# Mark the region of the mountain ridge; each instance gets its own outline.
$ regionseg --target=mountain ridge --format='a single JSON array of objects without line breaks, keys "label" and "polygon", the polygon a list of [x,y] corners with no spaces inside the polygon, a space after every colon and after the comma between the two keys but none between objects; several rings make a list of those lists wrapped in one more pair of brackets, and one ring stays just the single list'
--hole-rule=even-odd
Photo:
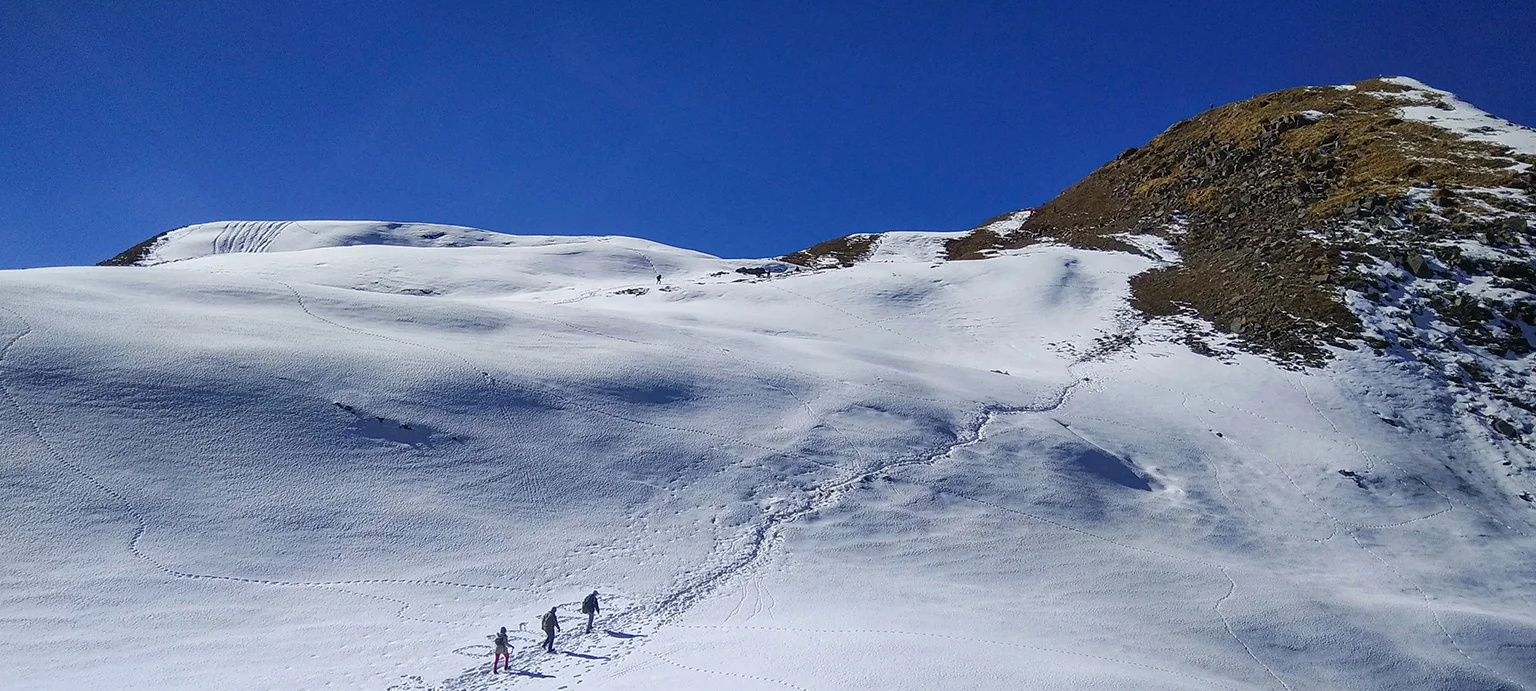
[{"label": "mountain ridge", "polygon": [[[998,217],[947,243],[948,260],[975,260],[1043,242],[1141,254],[1140,237],[1168,243],[1180,259],[1133,279],[1133,304],[1145,318],[1194,317],[1227,337],[1229,348],[1215,348],[1199,327],[1187,330],[1186,343],[1198,352],[1218,354],[1234,346],[1299,366],[1319,366],[1340,350],[1362,349],[1420,364],[1451,388],[1472,393],[1490,427],[1514,438],[1536,430],[1536,358],[1536,130],[1500,120],[1444,92],[1409,78],[1393,77],[1334,87],[1305,87],[1264,94],[1177,122],[1149,143],[1130,149],[1037,209]],[[804,264],[839,245],[833,241],[782,259]],[[830,252],[845,266],[854,254]],[[868,247],[869,238],[848,244]]]}]

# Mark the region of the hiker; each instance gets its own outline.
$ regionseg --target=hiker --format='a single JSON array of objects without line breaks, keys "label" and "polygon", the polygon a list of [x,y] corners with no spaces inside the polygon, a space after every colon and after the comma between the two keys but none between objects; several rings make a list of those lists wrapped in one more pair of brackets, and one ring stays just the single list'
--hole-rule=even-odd
[{"label": "hiker", "polygon": [[499,633],[494,637],[495,653],[495,658],[493,661],[493,675],[497,672],[498,664],[505,658],[505,667],[510,673],[510,654],[508,648],[508,637],[506,627],[501,627]]},{"label": "hiker", "polygon": [[555,634],[560,628],[556,614],[556,607],[551,607],[550,611],[543,615],[541,619],[541,626],[546,635],[544,646],[547,652],[554,653],[554,646]]},{"label": "hiker", "polygon": [[593,629],[593,624],[595,616],[600,610],[598,602],[598,592],[594,591],[583,600],[580,611],[588,616],[588,621],[586,629],[586,633],[591,633]]},{"label": "hiker", "polygon": [[659,274],[656,276],[657,284],[661,284],[662,280],[662,275]]}]

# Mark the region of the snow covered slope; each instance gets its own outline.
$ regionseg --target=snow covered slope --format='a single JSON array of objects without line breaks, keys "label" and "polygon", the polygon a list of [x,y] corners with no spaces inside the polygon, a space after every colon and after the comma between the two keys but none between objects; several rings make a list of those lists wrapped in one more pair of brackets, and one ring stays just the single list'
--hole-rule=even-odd
[{"label": "snow covered slope", "polygon": [[288,252],[320,248],[365,245],[426,247],[521,246],[564,243],[570,241],[563,237],[522,237],[457,226],[412,223],[335,221],[233,221],[192,225],[162,233],[109,262],[145,266],[221,254],[244,253]]},{"label": "snow covered slope", "polygon": [[[1431,87],[1417,80],[1406,77],[1392,77],[1381,80],[1405,88],[1391,97],[1406,103],[1398,111],[1404,119],[1423,122],[1452,131],[1467,139],[1505,147],[1519,154],[1536,155],[1536,130],[1498,118],[1458,98],[1454,94]],[[1532,169],[1531,164],[1521,162],[1513,166],[1521,171]]]},{"label": "snow covered slope", "polygon": [[[1444,389],[1364,354],[1343,352],[1323,370],[1299,372],[1239,353],[1225,362],[1188,352],[1184,329],[1129,314],[1129,277],[1155,266],[1147,256],[1037,244],[984,261],[940,262],[943,234],[888,234],[854,267],[748,277],[734,270],[751,265],[627,238],[523,238],[446,227],[308,222],[281,227],[218,223],[174,232],[149,250],[147,266],[0,271],[0,602],[0,688],[724,689],[1261,689],[1536,688],[1533,510],[1508,490],[1536,467],[1531,457],[1462,420]],[[558,603],[565,624],[554,655],[537,650],[535,617]],[[512,674],[490,675],[490,635],[501,625],[514,634]],[[604,601],[596,632],[584,634],[573,604],[595,588]]]}]

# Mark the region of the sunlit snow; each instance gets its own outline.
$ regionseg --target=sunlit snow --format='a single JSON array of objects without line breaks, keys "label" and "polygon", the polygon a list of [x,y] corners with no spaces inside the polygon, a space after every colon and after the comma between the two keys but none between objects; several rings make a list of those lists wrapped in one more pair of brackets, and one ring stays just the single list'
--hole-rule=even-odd
[{"label": "sunlit snow", "polygon": [[[1227,362],[1190,353],[1167,323],[1142,324],[1128,309],[1128,277],[1155,265],[1146,257],[1041,245],[983,261],[941,262],[942,233],[882,237],[870,261],[845,269],[752,276],[735,271],[764,262],[724,260],[631,238],[521,238],[462,228],[368,222],[203,225],[170,234],[143,266],[0,271],[0,545],[0,687],[19,689],[1016,689],[1508,689],[1536,687],[1536,511],[1515,495],[1536,469],[1528,452],[1457,417],[1445,393],[1365,351],[1343,353],[1324,370],[1292,371],[1246,355]],[[564,624],[554,655],[537,649],[537,616],[558,603]],[[490,635],[503,625],[513,634],[513,673],[492,675]],[[575,604],[592,589],[603,597],[597,632],[583,634]]]}]

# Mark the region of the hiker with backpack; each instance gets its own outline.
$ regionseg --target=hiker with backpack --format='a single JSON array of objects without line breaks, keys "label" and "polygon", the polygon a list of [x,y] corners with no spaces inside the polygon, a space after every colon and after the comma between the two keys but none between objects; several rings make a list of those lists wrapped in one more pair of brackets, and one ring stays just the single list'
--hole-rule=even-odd
[{"label": "hiker with backpack", "polygon": [[546,635],[546,639],[544,643],[544,647],[547,652],[554,653],[554,642],[556,633],[560,628],[556,614],[556,608],[559,606],[554,606],[541,617],[541,626]]},{"label": "hiker with backpack", "polygon": [[595,614],[601,610],[598,603],[598,592],[593,590],[583,601],[581,605],[580,611],[588,616],[588,621],[586,631],[588,633],[592,633]]},{"label": "hiker with backpack", "polygon": [[501,627],[499,633],[495,635],[494,639],[495,651],[495,657],[493,661],[493,675],[497,672],[498,664],[505,658],[505,669],[510,672],[510,654],[508,648],[508,636],[506,627]]}]

